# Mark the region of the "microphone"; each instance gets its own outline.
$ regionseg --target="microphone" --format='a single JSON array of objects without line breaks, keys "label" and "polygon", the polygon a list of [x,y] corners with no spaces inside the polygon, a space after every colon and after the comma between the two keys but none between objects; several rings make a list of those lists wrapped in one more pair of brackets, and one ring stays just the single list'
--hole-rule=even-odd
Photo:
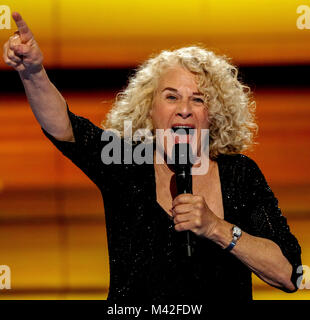
[{"label": "microphone", "polygon": [[[186,143],[175,143],[173,149],[174,163],[175,179],[176,177],[177,194],[192,193],[192,177],[191,172],[192,164],[189,159],[193,159],[192,154],[192,150],[190,144]],[[186,243],[187,255],[189,258],[192,254],[192,251],[190,237],[190,231],[186,231]]]}]

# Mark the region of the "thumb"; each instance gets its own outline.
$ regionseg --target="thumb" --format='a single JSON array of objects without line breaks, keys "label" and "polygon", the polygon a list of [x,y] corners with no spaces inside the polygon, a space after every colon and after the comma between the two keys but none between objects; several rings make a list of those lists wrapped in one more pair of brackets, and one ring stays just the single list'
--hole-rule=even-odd
[{"label": "thumb", "polygon": [[18,45],[22,43],[21,40],[19,33],[15,32],[14,35],[15,36],[10,37],[9,41],[10,49],[13,50],[14,50],[14,46]]}]

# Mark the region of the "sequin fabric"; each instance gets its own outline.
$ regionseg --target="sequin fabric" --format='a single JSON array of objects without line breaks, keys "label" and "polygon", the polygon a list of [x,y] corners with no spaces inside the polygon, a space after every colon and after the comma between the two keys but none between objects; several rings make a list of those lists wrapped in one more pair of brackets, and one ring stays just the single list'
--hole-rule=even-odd
[{"label": "sequin fabric", "polygon": [[[153,164],[104,164],[101,159],[101,150],[109,143],[101,140],[103,130],[85,118],[76,115],[67,108],[72,125],[76,142],[58,141],[41,127],[43,132],[59,150],[86,174],[100,189],[104,202],[109,254],[110,276],[109,301],[159,302],[176,301],[199,301],[203,302],[240,300],[245,301],[252,300],[252,292],[251,271],[231,253],[227,252],[211,241],[191,233],[193,255],[189,259],[186,255],[185,242],[185,232],[175,232],[173,222],[169,216],[156,201],[155,173]],[[259,168],[253,160],[242,154],[235,155],[219,155],[217,159],[220,176],[225,220],[240,227],[249,234],[270,239],[279,245],[284,255],[292,265],[293,269],[291,280],[295,285],[298,276],[296,270],[301,263],[301,250],[297,240],[291,233],[286,220],[278,206],[278,202]]]}]

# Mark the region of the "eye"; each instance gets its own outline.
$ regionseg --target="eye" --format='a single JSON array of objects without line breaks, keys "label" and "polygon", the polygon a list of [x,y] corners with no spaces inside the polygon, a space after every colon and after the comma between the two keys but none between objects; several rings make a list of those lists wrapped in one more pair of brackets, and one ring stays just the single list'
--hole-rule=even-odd
[{"label": "eye", "polygon": [[203,104],[204,103],[203,99],[199,98],[193,98],[193,101],[197,103],[202,103]]},{"label": "eye", "polygon": [[173,100],[171,101],[177,100],[177,97],[172,95],[168,95],[166,98],[169,100]]}]

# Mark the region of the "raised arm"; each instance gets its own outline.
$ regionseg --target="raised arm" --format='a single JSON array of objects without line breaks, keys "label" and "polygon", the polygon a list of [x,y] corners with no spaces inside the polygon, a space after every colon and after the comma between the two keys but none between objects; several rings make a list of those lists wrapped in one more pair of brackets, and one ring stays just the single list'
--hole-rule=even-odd
[{"label": "raised arm", "polygon": [[18,72],[24,86],[28,101],[37,120],[44,129],[58,140],[74,142],[74,136],[70,120],[67,113],[66,101],[56,87],[51,83],[43,66],[43,55],[31,31],[19,13],[13,11],[12,16],[18,29],[3,46],[3,58],[5,63],[13,68]]}]

